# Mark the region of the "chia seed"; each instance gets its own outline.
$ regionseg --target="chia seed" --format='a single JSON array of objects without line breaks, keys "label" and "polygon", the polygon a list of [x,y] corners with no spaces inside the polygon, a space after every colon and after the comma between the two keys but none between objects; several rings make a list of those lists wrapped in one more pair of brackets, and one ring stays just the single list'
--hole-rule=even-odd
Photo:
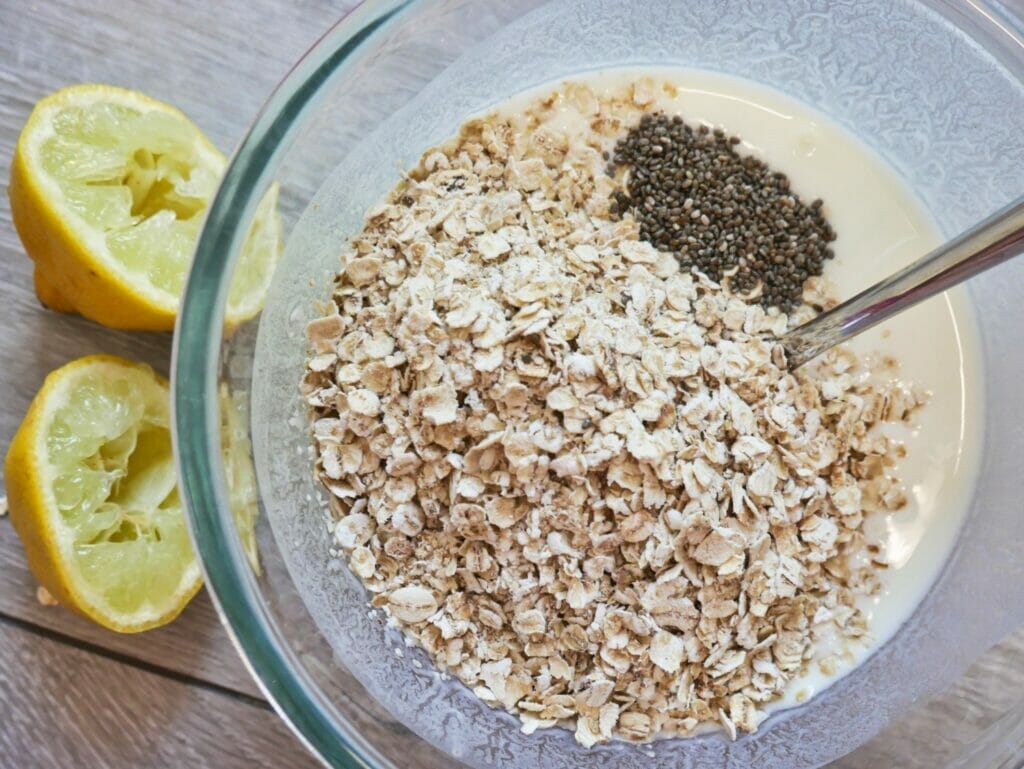
[{"label": "chia seed", "polygon": [[699,270],[716,281],[726,282],[732,290],[747,293],[761,287],[760,304],[789,312],[800,305],[804,281],[822,273],[824,261],[834,255],[828,244],[836,239],[834,231],[823,215],[821,199],[806,204],[791,191],[789,178],[758,159],[736,151],[741,139],[704,126],[692,127],[680,117],[658,113],[644,115],[639,124],[617,142],[608,165],[609,175],[628,167],[624,187],[613,193],[612,214],[620,218],[630,212],[639,224],[640,236],[663,251],[673,253],[684,268]]}]

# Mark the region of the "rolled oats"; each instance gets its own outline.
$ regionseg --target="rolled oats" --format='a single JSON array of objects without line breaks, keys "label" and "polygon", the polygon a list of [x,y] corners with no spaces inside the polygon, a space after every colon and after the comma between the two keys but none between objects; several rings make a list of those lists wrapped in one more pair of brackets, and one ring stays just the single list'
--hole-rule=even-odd
[{"label": "rolled oats", "polygon": [[[445,669],[488,703],[519,713],[525,732],[564,723],[585,746],[617,737],[645,741],[660,732],[686,734],[704,722],[720,723],[731,736],[757,730],[769,703],[809,666],[816,640],[832,630],[853,639],[867,632],[857,601],[878,588],[861,528],[866,514],[897,509],[906,497],[892,473],[897,443],[874,427],[884,421],[907,421],[925,397],[896,384],[879,385],[848,350],[831,351],[812,367],[788,373],[774,339],[788,328],[788,317],[750,304],[702,275],[681,273],[674,259],[639,240],[634,220],[611,221],[599,149],[652,100],[654,84],[641,80],[625,100],[597,96],[584,86],[569,86],[566,102],[587,116],[595,133],[589,143],[552,130],[528,131],[546,113],[472,120],[452,142],[429,153],[377,209],[343,258],[330,313],[309,325],[310,357],[301,390],[313,413],[318,473],[332,498],[333,537],[380,606]],[[821,280],[807,294],[821,307],[831,303]]]},{"label": "rolled oats", "polygon": [[418,623],[424,621],[438,610],[438,604],[430,591],[419,585],[400,587],[387,595],[388,601],[387,606],[394,617],[399,620],[406,623]]}]

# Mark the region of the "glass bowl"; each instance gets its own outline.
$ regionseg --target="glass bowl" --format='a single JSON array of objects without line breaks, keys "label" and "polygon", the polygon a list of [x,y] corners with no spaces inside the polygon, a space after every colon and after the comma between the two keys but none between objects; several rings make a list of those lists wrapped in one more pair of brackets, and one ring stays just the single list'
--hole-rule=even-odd
[{"label": "glass bowl", "polygon": [[[330,552],[321,496],[313,480],[310,436],[297,391],[306,349],[304,328],[328,293],[343,242],[358,231],[364,213],[429,146],[450,135],[465,117],[528,87],[598,67],[665,65],[720,71],[763,83],[811,105],[870,145],[908,183],[948,237],[1024,192],[1024,48],[1020,21],[1003,4],[938,0],[743,0],[640,1],[622,0],[369,0],[328,31],[274,92],[238,149],[207,217],[191,270],[176,336],[173,381],[176,451],[190,525],[212,596],[239,649],[274,706],[314,754],[330,767],[423,767],[749,767],[798,769],[828,764],[855,769],[883,756],[904,767],[1000,767],[1022,746],[1022,709],[994,676],[978,702],[952,700],[941,728],[913,708],[953,683],[981,653],[1024,622],[1024,538],[1018,459],[1024,453],[1023,392],[1024,263],[1013,263],[976,280],[969,289],[981,334],[986,409],[980,480],[956,550],[923,603],[896,636],[864,664],[808,704],[774,716],[754,735],[729,744],[719,734],[636,746],[617,742],[584,750],[562,729],[524,736],[511,715],[487,708],[459,684],[438,676],[420,650],[402,650],[401,637],[367,609],[363,587]],[[286,245],[261,318],[227,334],[222,316],[238,253],[259,201],[272,184],[278,184]],[[257,481],[259,572],[251,569],[233,522],[220,448],[225,429],[250,440],[253,456],[229,468],[232,480],[253,472]],[[221,414],[223,388],[231,392],[241,420]]]}]

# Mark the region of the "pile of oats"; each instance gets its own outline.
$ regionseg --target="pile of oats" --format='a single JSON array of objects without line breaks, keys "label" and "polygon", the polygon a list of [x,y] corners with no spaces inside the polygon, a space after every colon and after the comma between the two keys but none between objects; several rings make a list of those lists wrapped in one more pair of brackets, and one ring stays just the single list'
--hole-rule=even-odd
[{"label": "pile of oats", "polygon": [[[731,734],[756,731],[767,705],[806,669],[822,636],[863,637],[867,624],[855,603],[878,589],[876,554],[861,532],[865,515],[900,508],[905,496],[891,471],[900,447],[874,425],[907,419],[922,397],[895,385],[881,387],[849,351],[833,351],[811,370],[788,374],[774,338],[786,330],[788,318],[738,297],[701,275],[681,273],[675,258],[640,240],[634,219],[611,220],[608,209],[613,182],[602,173],[601,143],[620,132],[630,110],[578,88],[566,94],[591,121],[593,134],[576,140],[544,124],[549,99],[513,122],[498,116],[469,122],[454,142],[430,153],[369,218],[344,258],[328,313],[308,327],[313,353],[301,388],[313,412],[318,474],[330,494],[333,537],[379,606],[445,670],[463,680],[482,700],[518,714],[526,731],[558,724],[572,727],[581,744],[689,733],[703,722],[721,723]],[[822,287],[814,282],[806,298],[821,303]]]}]

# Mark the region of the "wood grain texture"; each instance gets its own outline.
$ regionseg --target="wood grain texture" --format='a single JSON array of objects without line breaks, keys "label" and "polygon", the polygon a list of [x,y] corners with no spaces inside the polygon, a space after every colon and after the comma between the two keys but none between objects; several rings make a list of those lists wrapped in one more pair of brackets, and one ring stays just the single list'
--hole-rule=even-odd
[{"label": "wood grain texture", "polygon": [[28,570],[20,543],[8,519],[0,519],[0,615],[19,619],[74,640],[108,649],[117,654],[165,670],[169,673],[201,681],[256,698],[263,696],[231,644],[205,591],[201,592],[173,624],[138,635],[125,635],[106,630],[62,608],[40,605],[36,595],[36,582]]},{"label": "wood grain texture", "polygon": [[[0,3],[0,177],[6,184],[14,143],[34,103],[49,92],[73,82],[97,81],[137,88],[174,104],[190,114],[220,148],[229,152],[278,80],[318,35],[353,3],[259,1],[185,4],[156,0],[129,3],[47,0],[36,3]],[[5,454],[11,438],[46,373],[74,358],[96,352],[112,353],[147,362],[165,375],[169,370],[171,335],[122,332],[104,328],[79,317],[48,312],[39,306],[32,289],[31,268],[11,223],[6,194],[0,200],[0,414],[0,455]],[[0,612],[168,669],[258,697],[258,690],[224,633],[205,594],[201,594],[175,624],[135,639],[107,632],[66,611],[39,606],[14,531],[6,520],[0,522]]]},{"label": "wood grain texture", "polygon": [[256,766],[302,769],[315,766],[270,707],[182,683],[63,644],[0,620],[0,656],[5,671],[0,680],[0,765],[14,769],[161,769],[184,767],[191,769],[251,769]]},{"label": "wood grain texture", "polygon": [[[356,3],[349,0],[333,3],[322,0],[303,0],[282,3],[271,0],[175,3],[168,0],[133,0],[127,3],[104,0],[44,0],[30,3],[0,1],[0,177],[6,185],[14,143],[35,102],[53,90],[75,82],[106,82],[138,89],[175,105],[192,117],[220,149],[230,152],[268,95],[290,66],[329,25]],[[168,371],[170,335],[129,333],[105,329],[81,318],[44,311],[32,291],[31,268],[11,223],[6,194],[0,200],[0,393],[0,453],[5,450],[30,400],[48,372],[71,359],[93,352],[121,354],[148,362],[164,374]]]},{"label": "wood grain texture", "polygon": [[[75,643],[108,650],[111,656],[97,655],[0,624],[0,767],[43,767],[244,766],[307,767],[312,761],[273,713],[221,693],[218,689],[259,698],[259,691],[236,654],[205,593],[200,594],[177,621],[167,627],[138,636],[121,636],[104,630],[62,609],[40,606],[17,539],[7,519],[0,519],[0,614]],[[221,149],[229,153],[273,87],[308,46],[355,2],[243,0],[213,3],[160,0],[44,0],[0,3],[0,182],[6,186],[13,146],[34,102],[57,88],[76,82],[105,82],[136,88],[178,106],[191,116]],[[0,197],[0,450],[3,455],[30,401],[49,371],[83,354],[105,352],[142,360],[168,373],[171,335],[128,333],[103,328],[81,318],[42,310],[32,290],[31,266],[12,227],[6,194]],[[145,729],[131,730],[135,710],[144,715]],[[205,682],[212,689],[188,685],[187,681]]]}]

